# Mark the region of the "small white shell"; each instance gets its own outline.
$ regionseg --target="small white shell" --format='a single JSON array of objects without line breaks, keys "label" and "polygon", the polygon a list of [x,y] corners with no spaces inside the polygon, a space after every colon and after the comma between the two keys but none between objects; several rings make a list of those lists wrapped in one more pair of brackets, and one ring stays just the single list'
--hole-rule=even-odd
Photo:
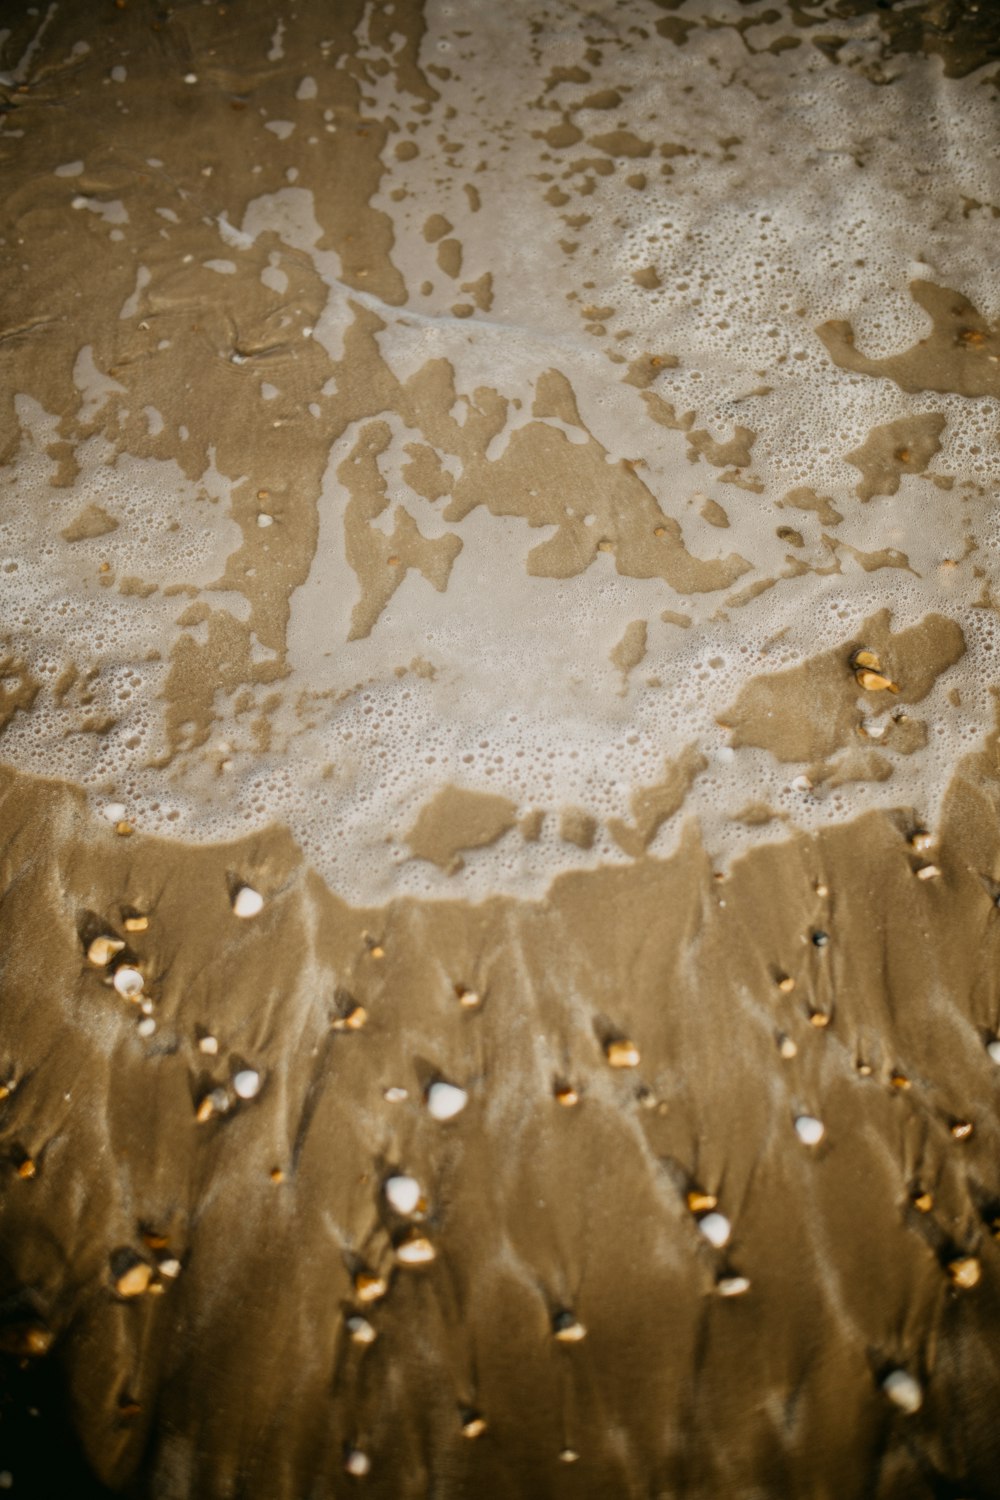
[{"label": "small white shell", "polygon": [[825,1127],[819,1119],[808,1115],[803,1115],[796,1118],[795,1123],[795,1130],[803,1144],[810,1146],[815,1146],[821,1141],[825,1133]]},{"label": "small white shell", "polygon": [[721,1213],[713,1211],[705,1215],[698,1220],[698,1228],[703,1237],[716,1248],[721,1248],[726,1245],[730,1237],[731,1229],[730,1221]]},{"label": "small white shell", "polygon": [[253,1099],[261,1089],[261,1075],[254,1069],[248,1069],[238,1070],[233,1079],[233,1088],[238,1097],[245,1100]]},{"label": "small white shell", "polygon": [[410,1175],[398,1174],[387,1178],[383,1190],[387,1201],[395,1211],[404,1216],[413,1213],[420,1201],[421,1191],[419,1183]]},{"label": "small white shell", "polygon": [[922,1406],[923,1394],[919,1382],[909,1373],[900,1369],[894,1369],[882,1380],[882,1389],[891,1401],[907,1415],[915,1414]]},{"label": "small white shell", "polygon": [[259,914],[264,905],[264,898],[259,892],[248,886],[240,886],[234,894],[232,901],[232,908],[235,915],[243,919],[249,919]]},{"label": "small white shell", "polygon": [[436,1249],[430,1240],[418,1232],[412,1232],[396,1246],[396,1258],[401,1264],[410,1265],[417,1265],[426,1264],[436,1259]]},{"label": "small white shell", "polygon": [[113,977],[113,985],[117,992],[125,998],[134,999],[143,991],[144,981],[141,971],[129,965],[123,965],[115,970]]},{"label": "small white shell", "polygon": [[444,1081],[439,1080],[432,1084],[427,1093],[427,1108],[432,1117],[440,1121],[451,1119],[464,1109],[468,1101],[468,1094],[464,1089]]}]

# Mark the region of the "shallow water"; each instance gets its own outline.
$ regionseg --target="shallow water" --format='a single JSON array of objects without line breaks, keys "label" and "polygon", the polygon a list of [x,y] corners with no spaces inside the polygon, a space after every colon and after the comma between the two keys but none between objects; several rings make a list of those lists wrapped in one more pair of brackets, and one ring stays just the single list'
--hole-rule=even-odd
[{"label": "shallow water", "polygon": [[[3,313],[0,335],[0,930],[0,1138],[6,1158],[0,1332],[11,1365],[0,1458],[18,1493],[52,1492],[46,1446],[68,1389],[70,1423],[99,1482],[154,1497],[376,1495],[986,1496],[996,1494],[997,1067],[996,588],[1000,286],[995,269],[997,22],[985,7],[629,0],[502,7],[486,4],[81,6],[12,7],[0,27]],[[383,1182],[402,1173],[422,1189],[413,1214],[386,1204]],[[435,1082],[463,1091],[453,1118],[435,1118]]]}]

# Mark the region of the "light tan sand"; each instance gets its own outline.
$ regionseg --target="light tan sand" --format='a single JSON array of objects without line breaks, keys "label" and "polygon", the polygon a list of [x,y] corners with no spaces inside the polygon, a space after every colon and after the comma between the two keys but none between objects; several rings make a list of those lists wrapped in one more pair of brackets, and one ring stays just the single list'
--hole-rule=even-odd
[{"label": "light tan sand", "polygon": [[44,1500],[317,1500],[363,1493],[386,1499],[989,1500],[1000,1493],[1000,913],[1000,732],[997,728],[995,519],[1000,292],[995,277],[997,20],[993,7],[647,0],[542,8],[472,4],[60,5],[0,13],[0,1323],[0,1487]]}]

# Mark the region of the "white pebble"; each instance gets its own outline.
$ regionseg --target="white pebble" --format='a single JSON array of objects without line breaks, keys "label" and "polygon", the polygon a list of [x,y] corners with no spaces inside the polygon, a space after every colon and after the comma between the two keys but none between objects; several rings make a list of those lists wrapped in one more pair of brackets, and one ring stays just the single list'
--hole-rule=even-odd
[{"label": "white pebble", "polygon": [[906,1371],[895,1369],[886,1376],[882,1383],[882,1389],[892,1402],[908,1415],[916,1413],[921,1408],[923,1397],[921,1387],[918,1381]]},{"label": "white pebble", "polygon": [[218,1041],[216,1037],[212,1035],[206,1035],[200,1039],[198,1045],[201,1052],[208,1055],[215,1055],[218,1051]]},{"label": "white pebble", "polygon": [[139,970],[129,965],[121,965],[115,972],[113,978],[113,986],[119,994],[126,998],[134,998],[142,992],[144,985],[143,976]]},{"label": "white pebble", "polygon": [[427,1106],[432,1117],[440,1121],[451,1119],[463,1110],[468,1101],[468,1095],[466,1091],[455,1085],[442,1081],[436,1081],[429,1089],[427,1095]]},{"label": "white pebble", "polygon": [[717,1290],[722,1297],[733,1297],[742,1295],[749,1290],[751,1284],[748,1278],[741,1276],[728,1276],[720,1279],[717,1284]]},{"label": "white pebble", "polygon": [[232,908],[235,915],[240,918],[247,919],[258,915],[264,906],[264,898],[260,893],[248,886],[242,886],[235,892],[232,902]]},{"label": "white pebble", "polygon": [[242,1069],[236,1073],[233,1079],[234,1090],[240,1099],[248,1100],[254,1098],[260,1090],[261,1084],[260,1074],[255,1069]]},{"label": "white pebble", "polygon": [[264,512],[260,512],[257,517],[257,524],[259,528],[267,528],[273,524],[273,516]]},{"label": "white pebble", "polygon": [[402,1102],[408,1098],[408,1091],[404,1088],[397,1086],[390,1086],[384,1092],[383,1096],[386,1101],[393,1103],[397,1103]]},{"label": "white pebble", "polygon": [[822,1139],[825,1133],[825,1127],[819,1119],[806,1115],[796,1117],[795,1128],[800,1140],[806,1145],[811,1146],[817,1145]]},{"label": "white pebble", "polygon": [[731,1226],[729,1221],[723,1214],[716,1212],[710,1212],[698,1220],[698,1228],[703,1237],[716,1248],[722,1248],[728,1242],[731,1232]]},{"label": "white pebble", "polygon": [[383,1191],[388,1202],[400,1215],[409,1215],[415,1210],[420,1200],[421,1192],[419,1183],[411,1176],[402,1174],[392,1176],[386,1180]]},{"label": "white pebble", "polygon": [[365,1477],[370,1471],[371,1465],[369,1457],[359,1449],[352,1449],[346,1455],[344,1467],[348,1473],[357,1477]]},{"label": "white pebble", "polygon": [[353,1315],[347,1319],[346,1326],[353,1342],[363,1345],[369,1345],[373,1343],[377,1336],[376,1330],[368,1320],[360,1315]]},{"label": "white pebble", "polygon": [[101,810],[103,817],[110,823],[115,824],[124,820],[127,814],[127,810],[124,804],[115,802],[105,805]]},{"label": "white pebble", "polygon": [[987,1044],[986,1049],[988,1055],[995,1063],[1000,1064],[1000,1040],[993,1040]]},{"label": "white pebble", "polygon": [[168,1257],[158,1263],[158,1270],[160,1275],[172,1279],[176,1278],[179,1275],[182,1268],[181,1263],[176,1257]]},{"label": "white pebble", "polygon": [[184,82],[189,85],[197,84],[197,75],[189,71],[184,77]]},{"label": "white pebble", "polygon": [[156,1030],[156,1022],[152,1017],[146,1016],[138,1023],[137,1030],[140,1037],[148,1037],[154,1034]]}]

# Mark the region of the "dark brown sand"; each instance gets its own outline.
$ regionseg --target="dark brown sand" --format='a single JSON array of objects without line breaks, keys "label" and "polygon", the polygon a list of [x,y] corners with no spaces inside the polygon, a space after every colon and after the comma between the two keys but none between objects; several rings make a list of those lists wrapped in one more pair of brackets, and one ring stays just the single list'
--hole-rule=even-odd
[{"label": "dark brown sand", "polygon": [[[451,783],[385,834],[450,884],[443,897],[351,905],[266,807],[258,831],[228,843],[172,840],[94,811],[116,786],[35,775],[0,737],[0,1488],[33,1500],[342,1500],[996,1500],[1000,1495],[1000,1066],[1000,756],[996,731],[953,762],[933,829],[905,797],[803,832],[751,787],[737,821],[787,831],[728,862],[714,856],[687,798],[708,761],[692,740],[630,791],[628,818]],[[426,20],[420,5],[300,0],[283,45],[266,4],[79,3],[3,8],[3,199],[0,463],[21,451],[24,392],[55,418],[44,453],[57,469],[35,498],[73,559],[81,592],[164,614],[161,771],[192,755],[274,754],[292,600],[317,558],[320,492],[333,443],[352,434],[341,464],[345,563],[358,587],[341,647],[370,638],[408,572],[442,594],[464,543],[455,531],[425,536],[405,508],[382,530],[390,413],[427,441],[408,447],[408,483],[457,527],[474,511],[552,531],[528,556],[529,576],[563,582],[613,554],[618,575],[741,610],[775,587],[911,573],[930,509],[868,547],[829,534],[901,493],[943,504],[955,478],[933,470],[953,407],[879,419],[844,455],[854,472],[842,495],[793,487],[762,527],[794,549],[772,577],[725,538],[766,488],[752,470],[755,432],[735,420],[715,435],[653,388],[678,357],[616,353],[610,307],[586,306],[587,330],[650,419],[725,486],[692,510],[723,538],[715,555],[661,508],[642,458],[616,461],[584,426],[569,378],[547,369],[502,456],[486,457],[515,407],[485,386],[458,423],[455,371],[441,358],[403,378],[378,344],[390,311],[411,306],[388,215],[374,204],[387,170],[419,154],[375,93],[386,74],[427,112],[461,69],[418,65]],[[928,701],[950,670],[955,714],[972,684],[965,637],[943,586],[933,609],[902,625],[874,599],[862,626],[791,667],[769,662],[717,707],[734,752],[760,752],[817,788],[895,785],[938,733]],[[662,0],[600,8],[602,24],[685,69],[684,43],[734,31],[749,57],[804,48],[880,88],[924,56],[957,82],[1000,56],[996,7],[969,3],[729,5]],[[140,459],[176,461],[178,491],[213,465],[231,480],[237,541],[208,583],[110,564],[99,550],[128,519],[68,499],[94,437]],[[982,399],[1000,395],[997,330],[966,295],[915,277],[910,292],[932,326],[890,355],[864,353],[849,322],[827,319],[817,334],[838,371],[910,394]],[[21,618],[0,591],[0,731],[14,735],[44,708],[51,739],[110,736],[125,712],[80,640],[53,682],[30,656]],[[259,130],[262,106],[323,139],[324,171],[304,177],[323,209],[315,245],[302,249],[267,229],[239,249],[240,275],[208,269],[221,209],[288,186],[284,137]],[[548,86],[596,90],[579,108],[609,110],[608,127],[582,144],[573,211],[613,172],[642,193],[653,145],[621,124],[581,7],[579,54],[555,50]],[[530,855],[552,826],[573,860],[540,894],[471,896],[463,883],[478,851],[518,838]],[[445,279],[434,315],[475,323],[493,309],[492,279],[466,270],[450,222],[421,203],[421,236]],[[613,694],[635,687],[660,622],[691,636],[691,600],[612,631]],[[339,354],[304,336],[327,304],[314,256],[336,252],[342,286],[379,302],[353,303]],[[862,645],[891,681],[869,695],[898,709],[867,746],[853,652]],[[995,610],[989,561],[967,534],[965,556],[934,558],[975,578],[984,611]],[[78,361],[82,348],[124,399],[94,409]],[[564,110],[544,136],[560,170],[583,134]],[[330,119],[293,85],[321,59]],[[393,1208],[385,1184],[403,1173],[420,1188],[415,1208]],[[265,419],[247,367],[283,384]],[[143,318],[119,310],[138,294],[137,263],[151,267]],[[216,751],[223,705],[247,743]],[[416,640],[396,673],[434,678]],[[586,496],[595,526],[568,512],[560,485]],[[434,1118],[441,1083],[460,1090],[452,1118]],[[962,525],[994,502],[970,482]],[[120,242],[108,238],[120,195],[131,218]],[[125,112],[104,75],[126,68]],[[669,179],[675,147],[660,143],[654,164]],[[674,853],[648,847],[676,819]],[[477,7],[456,5],[455,26],[477,27]],[[874,31],[862,47],[850,26],[872,13]],[[569,201],[552,172],[547,204]],[[277,246],[289,295],[274,290]],[[217,603],[238,589],[245,614]]]}]

